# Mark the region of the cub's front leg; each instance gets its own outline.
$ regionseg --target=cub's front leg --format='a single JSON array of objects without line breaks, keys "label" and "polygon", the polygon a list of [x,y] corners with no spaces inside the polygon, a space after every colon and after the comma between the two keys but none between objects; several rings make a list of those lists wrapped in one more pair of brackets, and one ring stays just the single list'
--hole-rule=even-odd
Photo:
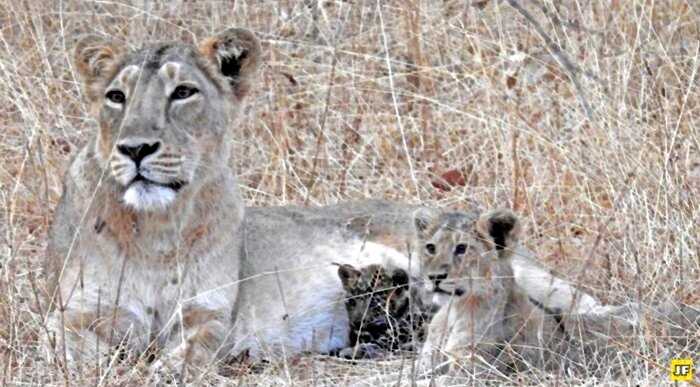
[{"label": "cub's front leg", "polygon": [[419,365],[422,372],[432,372],[443,373],[448,369],[449,359],[445,350],[446,345],[450,335],[450,328],[448,318],[449,312],[448,310],[451,305],[446,305],[437,312],[430,322],[427,331],[426,339],[421,352]]},{"label": "cub's front leg", "polygon": [[485,375],[492,372],[505,339],[503,327],[503,304],[498,301],[487,303],[482,301],[478,294],[469,294],[459,297],[453,297],[449,304],[443,306],[433,318],[430,324],[427,338],[422,352],[421,363],[423,369],[439,373]]}]

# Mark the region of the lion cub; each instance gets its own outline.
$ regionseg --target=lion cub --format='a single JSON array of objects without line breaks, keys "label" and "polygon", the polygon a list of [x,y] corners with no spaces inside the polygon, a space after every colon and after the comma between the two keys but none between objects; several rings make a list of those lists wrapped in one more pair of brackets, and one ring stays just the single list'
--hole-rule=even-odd
[{"label": "lion cub", "polygon": [[544,348],[543,340],[550,351],[553,343],[561,341],[565,336],[560,334],[556,320],[530,302],[526,294],[516,285],[510,259],[516,248],[520,225],[516,216],[508,210],[495,210],[483,214],[458,212],[437,214],[422,211],[416,212],[415,221],[419,263],[435,295],[443,295],[443,304],[430,323],[420,359],[424,369],[460,371],[481,374],[494,371],[498,373],[517,367],[515,358],[526,359],[525,363],[539,362],[546,358],[538,349]]},{"label": "lion cub", "polygon": [[338,274],[346,293],[345,304],[349,319],[350,327],[349,341],[353,346],[341,350],[339,356],[349,358],[376,358],[389,351],[413,349],[414,343],[422,343],[424,339],[424,326],[429,319],[429,310],[424,305],[419,291],[420,287],[413,284],[409,287],[409,275],[405,270],[374,264],[359,268],[346,264],[339,264]]}]

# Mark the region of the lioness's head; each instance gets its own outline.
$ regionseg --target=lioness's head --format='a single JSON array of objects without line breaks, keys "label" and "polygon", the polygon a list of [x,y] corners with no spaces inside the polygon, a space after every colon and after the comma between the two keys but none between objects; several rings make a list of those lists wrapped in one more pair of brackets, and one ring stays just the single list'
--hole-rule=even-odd
[{"label": "lioness's head", "polygon": [[259,67],[261,51],[258,39],[248,30],[233,28],[205,40],[197,47],[182,43],[160,43],[134,51],[103,37],[89,36],[80,39],[75,50],[75,64],[84,81],[86,94],[100,125],[94,151],[97,159],[107,171],[107,179],[118,186],[124,204],[138,211],[163,210],[175,201],[182,190],[193,189],[209,179],[216,178],[228,161],[233,120],[238,114]]},{"label": "lioness's head", "polygon": [[421,266],[421,271],[435,293],[454,293],[458,295],[464,291],[457,284],[476,275],[489,276],[490,263],[509,258],[516,244],[520,228],[518,218],[509,210],[493,210],[480,215],[476,213],[455,212],[439,213],[426,209],[420,209],[414,215],[419,262]]}]

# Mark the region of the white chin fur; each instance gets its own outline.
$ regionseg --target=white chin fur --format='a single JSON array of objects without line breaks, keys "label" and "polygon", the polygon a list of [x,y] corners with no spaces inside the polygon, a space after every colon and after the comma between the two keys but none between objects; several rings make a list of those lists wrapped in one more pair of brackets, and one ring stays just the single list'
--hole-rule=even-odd
[{"label": "white chin fur", "polygon": [[123,197],[124,203],[137,211],[148,211],[163,210],[167,208],[175,199],[176,194],[174,190],[170,188],[157,185],[140,182],[134,182],[126,191]]}]

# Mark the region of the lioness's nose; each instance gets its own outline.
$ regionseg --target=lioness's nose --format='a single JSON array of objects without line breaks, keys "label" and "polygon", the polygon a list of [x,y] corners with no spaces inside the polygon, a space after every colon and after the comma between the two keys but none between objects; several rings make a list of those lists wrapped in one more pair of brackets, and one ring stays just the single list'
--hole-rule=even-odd
[{"label": "lioness's nose", "polygon": [[159,141],[151,144],[145,143],[134,146],[130,145],[118,145],[117,150],[122,154],[128,157],[135,162],[137,167],[143,159],[148,156],[155,153],[159,149],[160,145]]}]

